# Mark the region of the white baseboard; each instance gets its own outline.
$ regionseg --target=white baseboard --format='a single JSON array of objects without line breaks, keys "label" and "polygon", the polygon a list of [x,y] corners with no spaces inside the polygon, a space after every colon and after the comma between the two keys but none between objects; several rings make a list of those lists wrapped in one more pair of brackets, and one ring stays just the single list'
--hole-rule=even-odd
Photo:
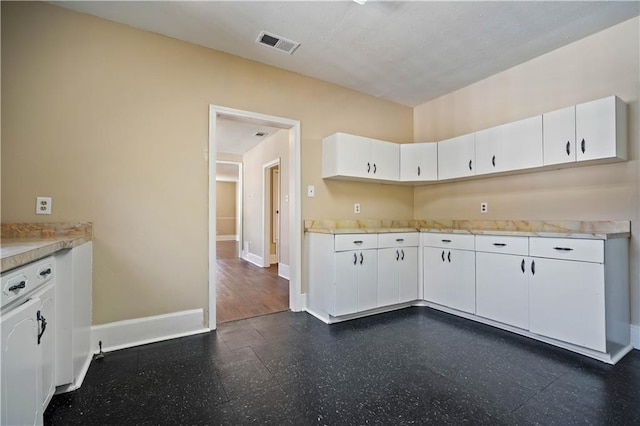
[{"label": "white baseboard", "polygon": [[256,255],[249,252],[246,252],[243,250],[241,258],[257,266],[262,267],[264,266],[264,262],[262,257]]},{"label": "white baseboard", "polygon": [[238,236],[236,235],[217,235],[216,238],[217,241],[238,241]]},{"label": "white baseboard", "polygon": [[278,263],[278,275],[283,278],[287,280],[290,280],[290,266],[282,263]]},{"label": "white baseboard", "polygon": [[640,349],[640,326],[634,325],[633,324],[630,326],[631,338],[631,342],[630,342],[634,349]]},{"label": "white baseboard", "polygon": [[81,387],[82,384],[87,373],[93,358],[93,352],[90,352],[87,357],[79,373],[78,372],[77,380],[73,383],[56,387],[54,394],[59,394],[74,391]]},{"label": "white baseboard", "polygon": [[210,330],[203,327],[203,309],[190,310],[155,316],[146,317],[93,326],[91,330],[91,351],[96,354],[99,350],[99,340],[103,345],[103,351],[107,352],[160,341],[206,332]]},{"label": "white baseboard", "polygon": [[300,293],[298,294],[297,303],[298,301],[297,306],[296,312],[305,311],[307,310],[307,294],[305,293]]}]

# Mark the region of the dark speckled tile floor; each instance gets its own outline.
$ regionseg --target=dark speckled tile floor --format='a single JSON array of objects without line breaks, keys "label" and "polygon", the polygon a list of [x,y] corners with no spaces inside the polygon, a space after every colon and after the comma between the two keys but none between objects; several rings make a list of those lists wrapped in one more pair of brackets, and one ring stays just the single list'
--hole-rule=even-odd
[{"label": "dark speckled tile floor", "polygon": [[454,424],[573,424],[640,425],[640,351],[633,351],[614,367],[556,348],[480,324],[426,308],[416,307],[328,326],[305,313],[284,312],[220,325],[218,331],[109,353],[103,360],[93,362],[82,387],[76,391],[54,397],[45,414],[45,425],[211,424],[218,425],[271,424],[275,425]]}]

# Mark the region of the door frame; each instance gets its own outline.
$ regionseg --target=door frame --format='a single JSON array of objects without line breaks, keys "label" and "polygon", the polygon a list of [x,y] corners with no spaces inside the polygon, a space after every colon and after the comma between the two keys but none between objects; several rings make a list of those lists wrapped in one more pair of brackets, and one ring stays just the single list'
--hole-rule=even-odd
[{"label": "door frame", "polygon": [[[277,166],[280,168],[281,160],[279,157],[262,165],[262,188],[263,186],[262,213],[263,257],[263,267],[271,267],[271,234],[269,231],[272,221],[272,198],[271,194],[272,184],[271,169]],[[268,203],[269,208],[266,207]]]},{"label": "door frame", "polygon": [[237,242],[239,240],[237,256],[241,257],[242,252],[243,228],[243,162],[220,160],[216,160],[216,164],[230,164],[238,167],[238,178],[236,182],[236,220],[238,221],[236,225],[236,232]]},{"label": "door frame", "polygon": [[209,329],[216,329],[216,284],[217,280],[216,249],[216,163],[217,159],[216,122],[218,116],[243,121],[258,121],[268,125],[289,130],[289,164],[290,256],[289,305],[291,311],[297,312],[305,309],[305,296],[302,292],[301,268],[302,248],[301,190],[300,147],[300,121],[248,111],[210,104],[209,109],[208,175],[208,311],[207,320]]}]

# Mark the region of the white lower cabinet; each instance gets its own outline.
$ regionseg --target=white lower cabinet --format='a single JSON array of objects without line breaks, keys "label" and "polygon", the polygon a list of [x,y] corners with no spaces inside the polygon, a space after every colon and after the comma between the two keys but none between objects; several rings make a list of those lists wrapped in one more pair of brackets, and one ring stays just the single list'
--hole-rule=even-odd
[{"label": "white lower cabinet", "polygon": [[40,302],[38,311],[35,318],[40,320],[40,334],[38,341],[40,346],[41,362],[41,385],[42,390],[41,401],[41,409],[43,414],[55,391],[55,332],[56,320],[55,297],[55,285],[49,284],[46,288],[41,291],[39,298]]},{"label": "white lower cabinet", "polygon": [[398,247],[396,248],[384,248],[378,250],[378,306],[386,306],[416,300],[418,297],[418,247]]},{"label": "white lower cabinet", "polygon": [[477,315],[520,328],[528,330],[529,322],[529,281],[531,260],[527,257],[503,254],[477,252],[476,257],[476,311]]},{"label": "white lower cabinet", "polygon": [[335,308],[331,315],[338,316],[345,315],[368,310],[377,307],[377,250],[362,250],[360,251],[353,251],[339,252],[335,254]]},{"label": "white lower cabinet", "polygon": [[530,332],[545,336],[602,352],[606,351],[605,300],[604,287],[604,265],[599,263],[582,262],[553,259],[533,258],[532,263],[532,274],[529,288]]},{"label": "white lower cabinet", "polygon": [[[475,256],[473,251],[473,235],[427,234],[424,244],[432,244],[423,248],[423,274],[424,296],[426,300],[462,311],[470,313],[475,313]],[[460,249],[454,247],[464,247],[469,249]]]}]

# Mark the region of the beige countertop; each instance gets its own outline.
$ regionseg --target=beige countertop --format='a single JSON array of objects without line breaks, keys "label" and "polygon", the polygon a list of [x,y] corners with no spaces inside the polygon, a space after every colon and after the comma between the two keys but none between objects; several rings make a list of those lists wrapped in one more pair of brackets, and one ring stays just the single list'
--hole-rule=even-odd
[{"label": "beige countertop", "polygon": [[92,240],[92,223],[50,223],[44,224],[2,223],[1,228],[0,255],[1,261],[0,272],[4,272],[50,255],[60,250],[73,248]]},{"label": "beige countertop", "polygon": [[594,239],[628,238],[632,235],[630,221],[554,221],[508,220],[435,220],[430,219],[410,220],[374,220],[306,219],[305,224],[305,232],[317,233],[340,234],[404,232],[437,232],[482,235],[535,236],[544,237],[567,238]]}]

